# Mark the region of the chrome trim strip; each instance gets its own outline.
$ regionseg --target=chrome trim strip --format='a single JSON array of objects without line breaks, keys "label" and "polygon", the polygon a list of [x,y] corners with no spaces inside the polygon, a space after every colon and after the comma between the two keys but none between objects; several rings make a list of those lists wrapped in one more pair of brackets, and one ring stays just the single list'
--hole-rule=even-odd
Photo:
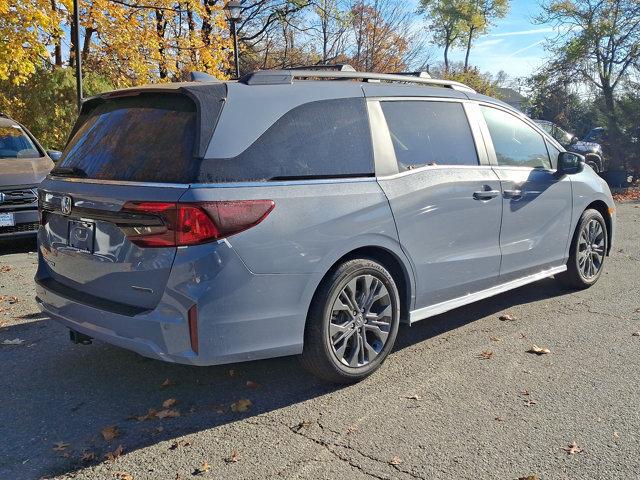
[{"label": "chrome trim strip", "polygon": [[485,170],[491,170],[493,166],[489,165],[426,165],[421,167],[414,169],[401,172],[400,173],[391,175],[378,177],[378,180],[389,180],[398,178],[423,172],[429,170],[456,169],[462,169],[467,170],[469,169],[476,170],[480,169]]},{"label": "chrome trim strip", "polygon": [[342,183],[371,182],[376,182],[375,176],[344,178],[308,179],[273,181],[240,182],[218,183],[199,183],[187,184],[171,183],[143,182],[89,179],[70,177],[47,176],[47,180],[80,183],[130,186],[170,188],[179,188],[183,189],[194,188],[229,188],[252,187],[290,186],[295,185],[324,184]]},{"label": "chrome trim strip", "polygon": [[518,279],[477,292],[460,297],[416,310],[410,312],[409,324],[419,321],[477,301],[491,297],[505,292],[543,279],[563,272],[567,270],[566,265],[562,265],[541,271],[541,272]]}]

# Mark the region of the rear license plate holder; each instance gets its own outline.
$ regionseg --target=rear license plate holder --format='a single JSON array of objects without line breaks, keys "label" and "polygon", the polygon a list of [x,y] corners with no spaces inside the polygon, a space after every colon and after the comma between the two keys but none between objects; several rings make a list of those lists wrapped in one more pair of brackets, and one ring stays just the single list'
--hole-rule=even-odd
[{"label": "rear license plate holder", "polygon": [[68,236],[67,240],[68,246],[84,252],[93,253],[94,251],[95,225],[93,222],[82,221],[78,220],[68,220]]},{"label": "rear license plate holder", "polygon": [[15,216],[13,212],[9,212],[7,213],[0,213],[0,227],[11,227],[15,226]]}]

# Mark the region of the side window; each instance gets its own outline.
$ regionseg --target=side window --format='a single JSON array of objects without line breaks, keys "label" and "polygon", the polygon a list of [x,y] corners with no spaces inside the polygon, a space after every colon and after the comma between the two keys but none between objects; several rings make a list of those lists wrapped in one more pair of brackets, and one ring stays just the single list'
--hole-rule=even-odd
[{"label": "side window", "polygon": [[203,182],[226,182],[263,181],[296,178],[313,178],[351,176],[373,176],[374,170],[371,136],[364,97],[310,102],[297,107],[285,114],[266,130],[257,140],[238,156],[231,158],[203,159],[200,168],[199,180]]},{"label": "side window", "polygon": [[483,106],[481,109],[487,124],[496,153],[498,165],[516,166],[551,169],[551,164],[543,136],[517,117],[497,109]]},{"label": "side window", "polygon": [[448,165],[478,165],[479,161],[471,131],[462,103],[452,102],[412,101],[382,101],[381,105],[390,131],[400,172],[429,164]]}]

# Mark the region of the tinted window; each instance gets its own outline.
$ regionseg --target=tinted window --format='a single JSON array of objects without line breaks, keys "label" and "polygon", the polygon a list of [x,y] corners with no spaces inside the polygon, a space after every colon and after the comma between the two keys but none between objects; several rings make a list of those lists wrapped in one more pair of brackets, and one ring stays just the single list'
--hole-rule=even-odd
[{"label": "tinted window", "polygon": [[85,171],[87,178],[151,182],[192,182],[197,166],[193,157],[193,149],[196,132],[196,115],[194,103],[185,96],[170,94],[155,94],[109,100],[96,106],[89,114],[77,130],[67,146],[57,168],[78,168]]},{"label": "tinted window", "polygon": [[349,176],[371,176],[374,172],[371,138],[365,103],[363,98],[353,98],[311,102],[295,108],[276,121],[265,133],[243,152],[234,158],[203,159],[199,177],[201,182],[227,182]]},{"label": "tinted window", "polygon": [[37,158],[42,156],[37,148],[19,125],[11,125],[7,126],[0,126],[0,158]]},{"label": "tinted window", "polygon": [[532,167],[551,168],[551,164],[544,139],[538,132],[521,120],[510,114],[494,108],[486,107],[481,107],[485,119],[489,130],[496,154],[498,164],[503,165]]},{"label": "tinted window", "polygon": [[400,171],[429,164],[448,165],[478,165],[478,159],[471,131],[462,104],[451,102],[408,101],[390,101],[381,103],[391,135]]}]

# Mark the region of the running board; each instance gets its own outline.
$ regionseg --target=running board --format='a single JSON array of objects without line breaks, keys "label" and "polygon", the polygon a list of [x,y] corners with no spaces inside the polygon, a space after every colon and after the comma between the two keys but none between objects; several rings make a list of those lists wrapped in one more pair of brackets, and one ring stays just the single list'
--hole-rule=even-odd
[{"label": "running board", "polygon": [[410,312],[409,324],[449,311],[453,309],[479,301],[508,291],[546,278],[567,271],[566,265],[562,265],[519,279],[518,279],[477,292],[468,294],[464,296],[429,306],[416,310]]}]

